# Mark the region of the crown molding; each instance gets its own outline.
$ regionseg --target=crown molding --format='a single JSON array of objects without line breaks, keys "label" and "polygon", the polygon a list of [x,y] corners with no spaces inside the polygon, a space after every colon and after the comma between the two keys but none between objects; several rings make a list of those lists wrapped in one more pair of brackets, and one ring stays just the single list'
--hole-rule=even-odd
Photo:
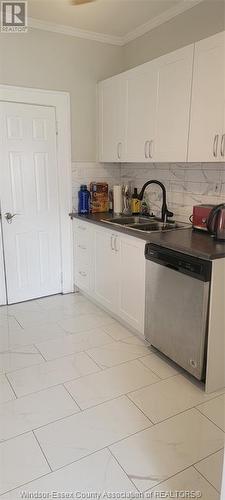
[{"label": "crown molding", "polygon": [[117,46],[123,46],[143,35],[164,23],[192,8],[204,1],[205,0],[192,0],[190,4],[187,0],[183,0],[181,4],[166,10],[165,12],[157,16],[128,33],[124,36],[116,36],[85,30],[83,30],[69,26],[56,24],[44,21],[34,18],[28,18],[28,27],[51,32],[59,33],[64,35],[71,36]]},{"label": "crown molding", "polygon": [[123,46],[130,42],[152,30],[160,25],[165,23],[178,15],[183,13],[204,1],[205,0],[192,0],[192,3],[187,3],[187,0],[183,0],[183,2],[174,7],[168,9],[164,12],[145,23],[141,25],[134,30],[126,34],[123,38]]},{"label": "crown molding", "polygon": [[58,33],[65,35],[86,39],[99,42],[113,45],[122,46],[123,44],[123,38],[106,34],[83,30],[69,26],[56,24],[29,17],[28,20],[28,27],[31,28]]}]

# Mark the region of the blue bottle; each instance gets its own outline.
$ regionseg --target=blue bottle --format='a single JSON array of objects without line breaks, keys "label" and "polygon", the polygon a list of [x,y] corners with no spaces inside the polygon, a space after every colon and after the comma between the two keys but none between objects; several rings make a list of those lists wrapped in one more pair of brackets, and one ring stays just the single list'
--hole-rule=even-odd
[{"label": "blue bottle", "polygon": [[82,185],[80,186],[80,190],[78,193],[78,213],[81,214],[89,214],[90,202],[90,193],[87,189],[87,185]]}]

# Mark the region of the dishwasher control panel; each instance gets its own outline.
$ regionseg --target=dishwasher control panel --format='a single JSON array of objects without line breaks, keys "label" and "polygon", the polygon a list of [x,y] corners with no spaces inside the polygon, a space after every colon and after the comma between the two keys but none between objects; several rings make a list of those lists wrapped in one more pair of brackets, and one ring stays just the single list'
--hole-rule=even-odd
[{"label": "dishwasher control panel", "polygon": [[199,258],[168,249],[152,243],[146,245],[145,251],[145,255],[146,259],[157,263],[175,270],[179,272],[190,276],[203,281],[207,282],[211,281],[211,273],[212,265],[211,261],[207,261]]}]

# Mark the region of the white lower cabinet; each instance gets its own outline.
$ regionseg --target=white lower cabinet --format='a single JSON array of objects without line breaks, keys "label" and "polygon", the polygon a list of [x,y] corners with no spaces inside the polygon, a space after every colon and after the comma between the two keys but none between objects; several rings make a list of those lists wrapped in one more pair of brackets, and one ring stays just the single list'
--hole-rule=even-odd
[{"label": "white lower cabinet", "polygon": [[[75,285],[86,293],[101,305],[144,336],[145,294],[145,241],[131,236],[124,235],[86,222],[81,224],[76,221],[74,225],[74,249]],[[79,229],[80,225],[84,229]],[[86,248],[81,249],[81,246]]]},{"label": "white lower cabinet", "polygon": [[119,253],[116,249],[116,235],[110,231],[100,229],[94,230],[94,296],[101,304],[112,312],[116,312],[117,306],[118,285]]},{"label": "white lower cabinet", "polygon": [[80,289],[88,293],[93,289],[93,277],[92,273],[93,261],[93,249],[92,251],[93,243],[93,226],[87,222],[80,221],[76,220],[73,227],[74,245],[74,284]]},{"label": "white lower cabinet", "polygon": [[145,257],[144,253],[145,247],[145,242],[136,238],[128,237],[122,235],[120,239],[120,248],[119,291],[119,306],[118,313],[121,318],[141,333],[144,334],[145,297]]}]

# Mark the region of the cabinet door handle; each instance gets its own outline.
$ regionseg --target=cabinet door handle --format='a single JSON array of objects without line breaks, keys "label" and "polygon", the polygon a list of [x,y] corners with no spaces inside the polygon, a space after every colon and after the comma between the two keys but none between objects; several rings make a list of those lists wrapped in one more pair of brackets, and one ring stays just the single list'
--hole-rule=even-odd
[{"label": "cabinet door handle", "polygon": [[217,156],[218,150],[218,146],[219,134],[216,134],[214,138],[213,147],[213,155],[215,159]]},{"label": "cabinet door handle", "polygon": [[224,157],[225,155],[225,134],[222,135],[221,144],[221,156]]},{"label": "cabinet door handle", "polygon": [[78,228],[79,229],[85,231],[87,228],[83,226],[79,225]]},{"label": "cabinet door handle", "polygon": [[86,247],[83,245],[78,244],[78,247],[83,250],[86,250]]},{"label": "cabinet door handle", "polygon": [[146,140],[145,142],[144,149],[144,155],[147,160],[148,157],[147,147],[149,142],[149,141]]},{"label": "cabinet door handle", "polygon": [[116,237],[118,236],[114,237],[114,248],[116,253],[120,252],[119,251],[119,248],[117,246],[117,241],[118,237]]},{"label": "cabinet door handle", "polygon": [[149,158],[152,159],[153,157],[152,149],[153,147],[153,140],[148,141],[149,143]]},{"label": "cabinet door handle", "polygon": [[115,240],[114,242],[115,239],[113,235],[111,235],[111,250],[114,251],[115,251]]},{"label": "cabinet door handle", "polygon": [[120,142],[118,142],[117,147],[117,157],[120,161],[122,154],[122,143]]}]

